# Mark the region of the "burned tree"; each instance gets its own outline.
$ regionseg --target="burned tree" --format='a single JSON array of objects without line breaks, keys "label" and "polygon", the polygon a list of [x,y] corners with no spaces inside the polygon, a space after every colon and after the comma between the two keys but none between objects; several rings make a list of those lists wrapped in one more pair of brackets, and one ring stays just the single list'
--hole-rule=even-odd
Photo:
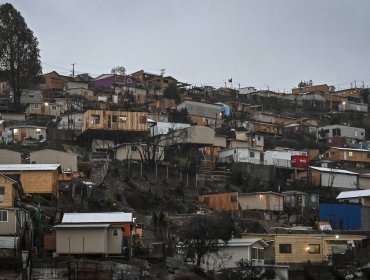
[{"label": "burned tree", "polygon": [[225,214],[219,214],[215,215],[196,215],[189,219],[185,224],[180,227],[179,232],[181,248],[186,259],[190,259],[198,267],[200,267],[202,261],[206,256],[206,255],[211,253],[216,254],[222,250],[230,239],[234,230],[234,224],[230,217]]}]

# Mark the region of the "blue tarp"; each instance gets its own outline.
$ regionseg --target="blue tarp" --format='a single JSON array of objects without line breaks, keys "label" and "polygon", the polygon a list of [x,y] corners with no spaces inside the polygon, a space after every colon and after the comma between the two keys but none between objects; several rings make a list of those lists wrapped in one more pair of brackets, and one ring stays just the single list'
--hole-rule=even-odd
[{"label": "blue tarp", "polygon": [[362,205],[346,204],[320,204],[320,221],[329,221],[332,229],[337,230],[361,229],[361,211]]}]

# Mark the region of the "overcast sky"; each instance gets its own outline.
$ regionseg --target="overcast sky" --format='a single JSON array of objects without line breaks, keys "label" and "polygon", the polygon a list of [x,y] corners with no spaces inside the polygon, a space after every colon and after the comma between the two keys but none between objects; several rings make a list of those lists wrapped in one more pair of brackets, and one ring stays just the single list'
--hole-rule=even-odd
[{"label": "overcast sky", "polygon": [[38,39],[44,73],[54,70],[62,74],[70,74],[71,63],[76,63],[75,68],[77,73],[87,72],[94,76],[104,73],[109,73],[114,66],[124,65],[129,73],[142,69],[149,72],[159,73],[161,68],[166,68],[166,75],[170,75],[181,81],[199,85],[206,84],[216,87],[222,86],[227,79],[232,78],[234,87],[254,86],[258,88],[286,91],[296,86],[302,80],[313,80],[314,84],[326,83],[341,88],[349,87],[351,82],[357,80],[357,85],[370,85],[370,0],[347,1],[337,0],[254,0],[136,0],[132,1],[114,0],[62,0],[58,1],[44,0],[27,1],[23,0],[10,1],[22,14],[30,28]]}]

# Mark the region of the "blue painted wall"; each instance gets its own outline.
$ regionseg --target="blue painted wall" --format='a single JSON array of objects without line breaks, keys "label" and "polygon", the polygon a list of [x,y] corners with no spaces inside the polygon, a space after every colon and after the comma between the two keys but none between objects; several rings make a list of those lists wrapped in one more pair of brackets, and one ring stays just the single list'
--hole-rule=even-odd
[{"label": "blue painted wall", "polygon": [[361,229],[361,211],[362,205],[342,204],[320,204],[320,221],[329,221],[333,229],[341,229],[345,230],[354,229]]}]

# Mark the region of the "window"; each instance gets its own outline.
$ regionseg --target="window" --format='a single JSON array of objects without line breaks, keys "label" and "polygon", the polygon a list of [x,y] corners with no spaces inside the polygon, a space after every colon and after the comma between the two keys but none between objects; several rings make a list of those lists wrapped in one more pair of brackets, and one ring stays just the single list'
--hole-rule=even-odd
[{"label": "window", "polygon": [[237,202],[237,197],[235,196],[231,196],[230,199],[231,202]]},{"label": "window", "polygon": [[39,109],[39,104],[34,104],[34,109]]},{"label": "window", "polygon": [[358,131],[356,129],[354,132],[355,137],[359,136],[358,135]]},{"label": "window", "polygon": [[279,253],[286,254],[291,254],[291,244],[279,244]]},{"label": "window", "polygon": [[311,254],[319,254],[320,252],[320,245],[318,244],[309,244],[308,247],[308,253]]},{"label": "window", "polygon": [[33,94],[29,94],[28,97],[30,98],[34,98],[34,95]]},{"label": "window", "polygon": [[37,128],[39,129],[35,129],[35,135],[41,135],[41,129]]},{"label": "window", "polygon": [[253,158],[255,157],[255,153],[254,152],[250,152],[250,157]]},{"label": "window", "polygon": [[52,105],[51,108],[54,112],[55,111],[57,110],[57,106],[56,105]]},{"label": "window", "polygon": [[350,151],[349,154],[350,158],[351,157],[353,156],[353,152]]},{"label": "window", "polygon": [[266,202],[265,201],[265,195],[261,195],[260,193],[259,197],[259,201],[262,203]]},{"label": "window", "polygon": [[204,197],[204,203],[209,204],[209,197]]},{"label": "window", "polygon": [[91,124],[100,124],[100,115],[91,115]]},{"label": "window", "polygon": [[341,136],[341,130],[338,128],[334,129],[332,129],[332,135],[335,136]]},{"label": "window", "polygon": [[16,128],[14,128],[13,133],[14,131],[14,135],[18,135],[18,131],[20,131]]},{"label": "window", "polygon": [[141,121],[139,122],[143,124],[147,123],[147,117],[145,116],[141,116],[139,120]]},{"label": "window", "polygon": [[262,248],[252,248],[252,260],[260,260],[264,259],[264,249]]},{"label": "window", "polygon": [[119,229],[115,228],[114,227],[112,235],[116,237],[118,236],[118,230]]},{"label": "window", "polygon": [[3,202],[4,202],[5,196],[5,187],[4,186],[0,186],[0,203]]},{"label": "window", "polygon": [[137,146],[131,146],[131,151],[138,151],[138,150]]},{"label": "window", "polygon": [[126,122],[127,120],[127,116],[121,115],[123,116],[119,115],[115,115],[113,116],[112,117],[112,122]]},{"label": "window", "polygon": [[8,222],[8,211],[6,210],[0,210],[0,222]]}]

